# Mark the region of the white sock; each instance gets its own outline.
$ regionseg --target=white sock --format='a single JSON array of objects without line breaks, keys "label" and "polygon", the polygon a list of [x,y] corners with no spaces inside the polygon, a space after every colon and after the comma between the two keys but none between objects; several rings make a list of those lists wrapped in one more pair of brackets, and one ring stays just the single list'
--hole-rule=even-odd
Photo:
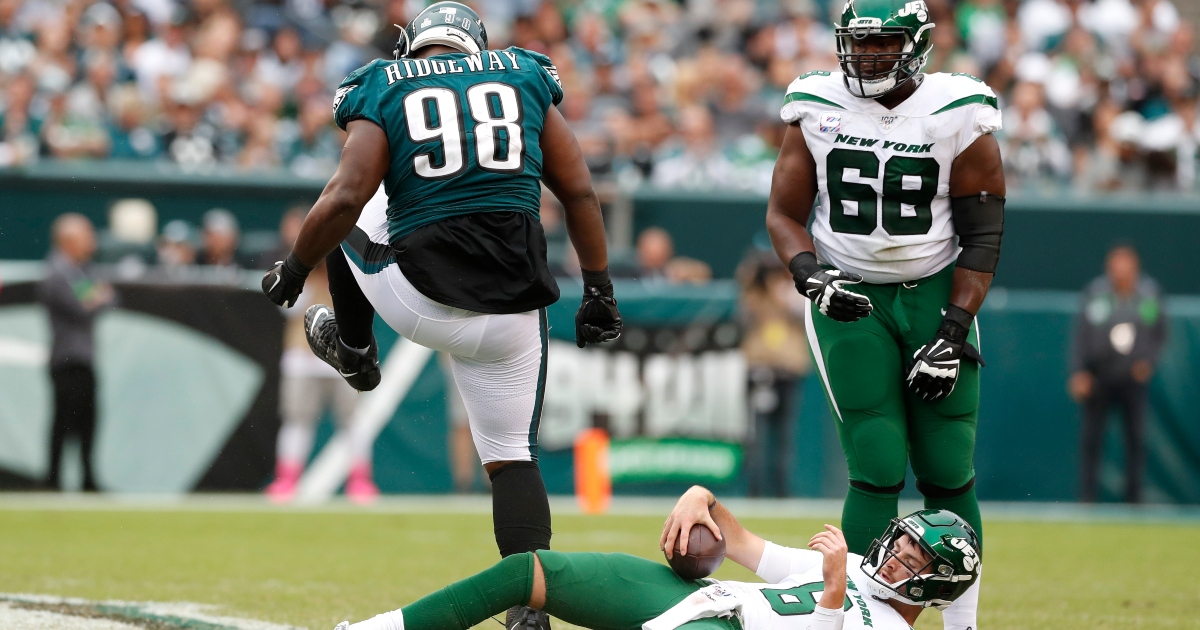
[{"label": "white sock", "polygon": [[942,612],[942,616],[945,630],[978,630],[977,618],[980,584],[982,578],[981,574],[974,584],[961,596]]},{"label": "white sock", "polygon": [[350,626],[349,630],[404,630],[404,623],[401,608],[396,610],[380,614],[368,620],[353,624]]}]

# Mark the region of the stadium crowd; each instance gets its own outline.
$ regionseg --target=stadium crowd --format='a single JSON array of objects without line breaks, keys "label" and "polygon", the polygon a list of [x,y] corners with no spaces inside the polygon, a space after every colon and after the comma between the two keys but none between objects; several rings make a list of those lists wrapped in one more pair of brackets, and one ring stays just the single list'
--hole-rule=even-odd
[{"label": "stadium crowd", "polygon": [[[326,178],[337,164],[343,134],[331,123],[332,92],[346,74],[377,56],[390,56],[400,25],[425,5],[421,0],[191,0],[0,0],[0,167],[40,160],[128,159],[170,161],[187,168],[285,169],[304,177]],[[628,185],[768,191],[775,149],[783,134],[777,111],[787,84],[807,70],[836,68],[831,17],[842,9],[838,0],[587,0],[583,1],[493,0],[474,3],[487,22],[492,48],[516,45],[546,53],[556,62],[567,96],[562,106],[596,175]],[[1196,104],[1200,65],[1193,29],[1169,0],[927,0],[935,28],[935,47],[926,71],[965,72],[985,79],[1001,96],[1006,164],[1017,186],[1071,183],[1080,188],[1192,189],[1199,132]]]}]

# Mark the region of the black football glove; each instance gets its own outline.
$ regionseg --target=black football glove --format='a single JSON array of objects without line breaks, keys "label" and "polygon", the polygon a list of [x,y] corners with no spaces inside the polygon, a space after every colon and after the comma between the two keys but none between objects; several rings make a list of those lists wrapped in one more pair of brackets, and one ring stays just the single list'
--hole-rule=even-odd
[{"label": "black football glove", "polygon": [[974,316],[960,307],[949,305],[942,323],[933,340],[916,351],[907,378],[908,386],[924,399],[930,401],[937,401],[950,395],[955,387],[960,371],[961,358],[965,357],[974,360],[982,366],[983,362],[978,350],[967,342],[967,335]]},{"label": "black football glove", "polygon": [[276,266],[265,274],[262,281],[262,289],[267,298],[276,305],[290,307],[294,305],[303,288],[306,279],[312,269],[299,262],[294,253],[290,253],[285,260],[277,262]]},{"label": "black football glove", "polygon": [[595,344],[619,339],[623,324],[613,293],[613,289],[607,268],[599,272],[583,271],[584,288],[583,299],[575,317],[577,346],[582,349],[587,344]]},{"label": "black football glove", "polygon": [[813,252],[802,252],[793,258],[789,264],[798,291],[816,304],[820,313],[836,321],[843,322],[853,322],[870,315],[873,306],[867,297],[846,290],[843,285],[854,284],[864,281],[860,275],[835,269],[827,270],[820,267]]}]

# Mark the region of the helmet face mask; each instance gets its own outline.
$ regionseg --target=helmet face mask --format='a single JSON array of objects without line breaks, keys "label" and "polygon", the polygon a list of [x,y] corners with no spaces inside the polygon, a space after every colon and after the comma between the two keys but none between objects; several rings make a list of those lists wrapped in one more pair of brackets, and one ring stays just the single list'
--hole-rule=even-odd
[{"label": "helmet face mask", "polygon": [[408,58],[419,49],[433,45],[441,45],[450,47],[467,54],[477,53],[488,48],[486,28],[475,11],[460,3],[447,1],[434,3],[419,13],[403,30],[393,52],[395,59]]},{"label": "helmet face mask", "polygon": [[[981,565],[978,539],[971,527],[954,514],[944,510],[923,510],[901,518],[894,519],[881,537],[873,542],[863,559],[861,569],[871,579],[865,588],[874,596],[881,599],[893,599],[906,604],[943,609],[964,593],[978,578]],[[918,567],[905,561],[898,551],[899,540],[905,538],[923,552],[929,560]],[[890,583],[882,573],[888,563],[894,560],[905,569],[906,576]]]},{"label": "helmet face mask", "polygon": [[[837,54],[847,89],[856,97],[875,99],[897,90],[915,77],[924,65],[932,48],[931,30],[934,26],[930,19],[924,0],[848,0],[835,27]],[[877,44],[878,40],[886,38],[901,45],[888,50]]]}]

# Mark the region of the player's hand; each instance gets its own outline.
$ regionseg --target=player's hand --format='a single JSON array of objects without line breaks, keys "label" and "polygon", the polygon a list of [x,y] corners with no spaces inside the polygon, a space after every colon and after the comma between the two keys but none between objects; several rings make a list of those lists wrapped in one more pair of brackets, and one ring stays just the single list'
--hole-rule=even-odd
[{"label": "player's hand", "polygon": [[820,267],[814,254],[810,252],[803,252],[795,257],[789,264],[798,291],[817,305],[820,313],[836,321],[843,322],[853,322],[870,315],[873,307],[868,298],[848,290],[844,287],[864,281],[860,275],[835,269],[827,270]]},{"label": "player's hand", "polygon": [[700,524],[708,527],[716,539],[720,540],[723,538],[719,528],[711,516],[708,506],[716,500],[711,492],[700,486],[694,486],[681,496],[676,505],[666,520],[660,539],[660,546],[669,560],[672,556],[678,539],[680,552],[686,555],[690,532],[693,527]]},{"label": "player's hand", "polygon": [[907,382],[910,388],[924,399],[931,402],[943,399],[951,394],[959,377],[962,358],[966,352],[982,365],[982,361],[977,352],[967,344],[966,338],[973,316],[962,309],[952,305],[947,308],[947,313],[934,339],[917,350],[907,376]]},{"label": "player's hand", "polygon": [[[823,557],[823,579],[828,588],[835,589],[837,585],[841,585],[843,593],[846,583],[846,573],[848,546],[840,529],[826,523],[825,530],[813,536],[808,545],[810,549],[820,552]],[[835,597],[833,605],[824,605],[828,608],[839,608],[843,595]]]},{"label": "player's hand", "polygon": [[303,289],[304,283],[311,270],[296,259],[294,254],[289,254],[285,260],[277,262],[276,266],[265,274],[262,281],[262,289],[267,298],[276,305],[290,307],[294,305]]},{"label": "player's hand", "polygon": [[589,344],[596,344],[619,339],[623,324],[613,292],[613,287],[606,268],[603,272],[592,272],[584,271],[584,291],[582,301],[575,318],[577,347],[582,348]]}]

